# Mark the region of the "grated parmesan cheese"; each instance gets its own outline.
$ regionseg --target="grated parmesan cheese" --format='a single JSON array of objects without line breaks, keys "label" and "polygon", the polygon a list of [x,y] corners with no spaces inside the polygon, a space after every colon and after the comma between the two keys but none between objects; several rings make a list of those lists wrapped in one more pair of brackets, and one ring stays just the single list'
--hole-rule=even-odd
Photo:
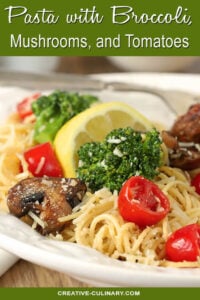
[{"label": "grated parmesan cheese", "polygon": [[43,228],[45,228],[47,226],[46,222],[42,221],[38,216],[31,211],[29,211],[28,214],[34,221],[33,226],[37,227],[36,226],[34,223],[38,224],[39,225]]},{"label": "grated parmesan cheese", "polygon": [[36,175],[39,174],[43,167],[45,163],[45,159],[46,161],[45,157],[42,156],[36,169],[35,172]]},{"label": "grated parmesan cheese", "polygon": [[113,151],[113,154],[119,157],[123,157],[123,153],[116,147]]},{"label": "grated parmesan cheese", "polygon": [[113,144],[117,144],[121,143],[122,140],[120,139],[118,139],[114,137],[107,139],[107,142]]}]

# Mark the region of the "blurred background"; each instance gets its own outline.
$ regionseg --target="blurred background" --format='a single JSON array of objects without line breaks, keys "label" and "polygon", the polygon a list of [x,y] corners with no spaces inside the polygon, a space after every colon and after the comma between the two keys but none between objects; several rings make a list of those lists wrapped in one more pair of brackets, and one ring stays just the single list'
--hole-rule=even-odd
[{"label": "blurred background", "polygon": [[92,56],[94,57],[66,56],[68,57],[48,56],[0,56],[0,68],[9,71],[22,71],[36,73],[40,73],[57,72],[79,74],[92,74],[105,73],[128,72],[163,72],[186,73],[200,73],[200,56],[152,56],[154,57],[147,56],[139,57],[141,56],[129,57],[125,56],[105,57],[102,56],[98,57]]}]

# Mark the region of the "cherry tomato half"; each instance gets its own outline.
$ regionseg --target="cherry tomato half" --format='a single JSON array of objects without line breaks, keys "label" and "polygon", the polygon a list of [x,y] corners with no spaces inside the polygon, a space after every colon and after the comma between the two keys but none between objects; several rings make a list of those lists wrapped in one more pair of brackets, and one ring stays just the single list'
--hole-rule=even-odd
[{"label": "cherry tomato half", "polygon": [[166,243],[166,257],[167,259],[175,262],[188,261],[196,261],[198,256],[200,256],[200,225],[196,224],[192,224],[185,226],[177,230],[171,234]]},{"label": "cherry tomato half", "polygon": [[44,176],[44,175],[52,177],[61,177],[63,176],[63,172],[61,167],[57,159],[51,144],[49,142],[45,142],[47,143],[40,144],[33,147],[29,149],[24,153],[24,157],[26,161],[28,164],[28,170],[34,175],[32,176],[40,177]]},{"label": "cherry tomato half", "polygon": [[168,198],[164,194],[158,186],[149,180],[140,176],[133,176],[125,182],[121,189],[119,193],[118,204],[119,211],[124,220],[136,223],[138,226],[143,227],[153,225],[157,223],[165,217],[170,210],[170,206]]},{"label": "cherry tomato half", "polygon": [[200,174],[198,174],[192,179],[191,184],[193,186],[194,186],[197,193],[200,194]]},{"label": "cherry tomato half", "polygon": [[32,95],[23,99],[22,101],[18,103],[16,108],[20,118],[21,119],[23,120],[24,119],[28,116],[32,115],[33,114],[31,106],[32,102],[38,99],[41,95],[40,93],[36,93]]}]

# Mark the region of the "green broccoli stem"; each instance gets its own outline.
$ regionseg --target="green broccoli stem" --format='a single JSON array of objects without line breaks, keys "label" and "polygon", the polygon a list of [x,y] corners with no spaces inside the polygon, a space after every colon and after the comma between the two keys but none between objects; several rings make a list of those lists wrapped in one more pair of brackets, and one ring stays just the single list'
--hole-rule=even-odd
[{"label": "green broccoli stem", "polygon": [[34,140],[39,143],[43,143],[48,141],[52,142],[54,140],[55,136],[58,131],[65,123],[78,114],[88,108],[94,103],[100,101],[97,97],[90,95],[81,95],[77,93],[71,93],[64,91],[60,91],[58,90],[47,96],[42,96],[32,103],[32,109],[36,117],[36,122],[34,128]]}]

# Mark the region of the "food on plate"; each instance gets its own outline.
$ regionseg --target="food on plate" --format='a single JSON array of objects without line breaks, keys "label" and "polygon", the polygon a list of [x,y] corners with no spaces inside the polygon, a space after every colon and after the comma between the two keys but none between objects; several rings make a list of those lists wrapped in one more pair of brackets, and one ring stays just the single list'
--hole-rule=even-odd
[{"label": "food on plate", "polygon": [[[83,110],[72,115],[61,124],[64,119],[59,107],[58,113],[56,102],[61,103],[61,99],[70,99],[71,106],[75,105],[77,98],[66,92],[57,91],[48,96],[32,96],[23,118],[17,110],[0,129],[0,207],[15,215],[45,236],[91,247],[115,259],[158,266],[173,267],[200,267],[200,245],[199,241],[200,197],[198,191],[197,164],[190,161],[190,168],[186,167],[188,160],[180,163],[182,159],[183,143],[187,143],[183,153],[191,157],[190,151],[195,150],[199,156],[197,133],[190,135],[190,140],[183,141],[174,131],[175,125],[165,131],[161,132],[148,120],[130,106],[120,102],[102,103],[94,96],[81,97]],[[189,126],[193,129],[192,120],[197,124],[198,106],[189,109]],[[178,117],[179,128],[183,128],[188,117]],[[53,104],[48,115],[48,105],[53,100]],[[175,154],[177,154],[178,167],[174,164]],[[40,109],[40,114],[34,113],[37,105]],[[38,105],[43,101],[44,111]],[[184,247],[191,244],[190,252]],[[47,122],[46,114],[51,117]],[[188,235],[189,227],[192,234]],[[66,105],[68,111],[69,100]]]},{"label": "food on plate", "polygon": [[198,223],[200,212],[200,198],[188,181],[188,177],[183,171],[166,166],[160,167],[160,172],[154,181],[166,196],[170,203],[170,210],[166,217],[156,224],[151,226],[146,226],[142,228],[133,222],[125,221],[119,212],[118,205],[118,193],[112,193],[107,189],[102,189],[92,193],[87,192],[80,206],[74,208],[72,214],[61,218],[59,220],[68,224],[62,232],[63,239],[86,246],[91,247],[113,258],[120,260],[157,266],[174,267],[200,267],[199,258],[195,261],[184,261],[176,262],[166,259],[166,250],[165,248],[166,242],[171,233],[184,226]]},{"label": "food on plate", "polygon": [[166,243],[166,254],[167,258],[173,261],[181,261],[179,260],[186,261],[196,261],[200,255],[200,225],[196,224],[190,224],[188,225],[183,227],[177,230],[170,235]]},{"label": "food on plate", "polygon": [[187,142],[200,143],[200,130],[199,126],[200,114],[200,102],[189,107],[188,111],[183,115],[179,116],[177,120],[174,123],[170,131],[171,131],[172,135],[176,136],[179,142]]},{"label": "food on plate", "polygon": [[98,141],[102,141],[108,133],[117,128],[123,128],[129,126],[138,131],[146,131],[152,129],[153,127],[152,123],[132,107],[121,102],[115,102],[110,102],[104,103],[92,107],[74,117],[61,128],[57,133],[54,142],[55,150],[58,158],[63,168],[65,176],[70,177],[76,176],[76,171],[78,164],[78,156],[77,151],[79,150],[80,146],[88,142]]},{"label": "food on plate", "polygon": [[49,142],[44,142],[46,143],[39,144],[32,147],[24,151],[23,155],[26,162],[29,170],[33,176],[40,177],[45,176],[58,177],[62,177],[63,173],[62,168],[55,154],[54,150],[52,146]]},{"label": "food on plate", "polygon": [[200,194],[200,173],[199,173],[193,177],[191,181],[191,185],[195,187],[195,191],[199,194]]},{"label": "food on plate", "polygon": [[101,142],[92,142],[82,145],[78,151],[78,156],[79,158],[77,170],[77,176],[87,183],[88,187],[93,191],[95,191],[105,187],[112,191],[119,191],[121,188],[123,183],[130,177],[134,175],[142,175],[147,178],[152,179],[158,174],[158,169],[163,162],[163,152],[161,148],[161,140],[159,136],[159,132],[154,129],[145,133],[138,132],[130,127],[125,127],[112,130]]},{"label": "food on plate", "polygon": [[31,96],[25,98],[17,104],[16,109],[21,120],[23,120],[28,117],[33,115],[32,106],[33,101],[37,100],[41,95],[41,93],[36,93],[32,95],[29,95]]},{"label": "food on plate", "polygon": [[36,118],[36,122],[34,128],[34,140],[39,143],[43,143],[49,141],[53,141],[55,135],[62,125],[76,115],[83,111],[89,107],[93,104],[98,102],[98,98],[90,95],[81,95],[77,93],[71,93],[63,91],[54,91],[53,93],[47,96],[43,95],[32,103],[32,110]]},{"label": "food on plate", "polygon": [[7,202],[10,213],[18,217],[20,217],[28,215],[36,221],[34,225],[43,235],[51,232],[55,232],[59,230],[63,227],[62,223],[57,220],[61,217],[72,213],[72,208],[79,204],[86,192],[86,186],[83,182],[76,178],[67,178],[49,177],[45,176],[43,177],[33,177],[22,180],[11,188],[8,190]]},{"label": "food on plate", "polygon": [[178,118],[173,125],[170,131],[162,131],[162,138],[164,142],[168,147],[170,149],[169,154],[170,166],[177,167],[186,170],[191,170],[200,167],[200,108],[200,103],[191,106],[186,113]]},{"label": "food on plate", "polygon": [[168,199],[162,191],[156,184],[149,180],[141,176],[132,176],[123,184],[118,197],[118,206],[120,214],[124,220],[132,222],[143,228],[147,226],[155,225],[165,217],[169,213],[170,209],[170,204]]}]

